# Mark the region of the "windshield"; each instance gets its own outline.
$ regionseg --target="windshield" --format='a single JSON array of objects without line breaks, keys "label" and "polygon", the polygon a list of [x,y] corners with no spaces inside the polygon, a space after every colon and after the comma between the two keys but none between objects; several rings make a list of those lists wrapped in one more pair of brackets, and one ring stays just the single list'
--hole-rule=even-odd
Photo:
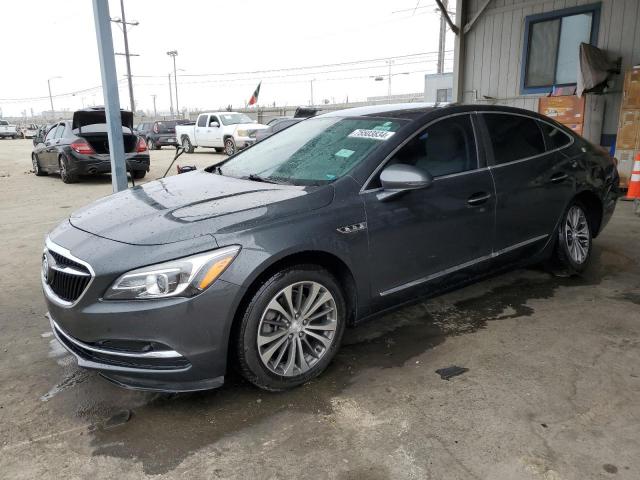
[{"label": "windshield", "polygon": [[224,113],[219,115],[223,124],[226,125],[233,125],[245,123],[253,123],[253,120],[248,116],[244,114],[236,113]]},{"label": "windshield", "polygon": [[330,182],[343,176],[389,139],[406,122],[401,120],[359,118],[320,117],[300,122],[258,143],[251,148],[233,157],[221,166],[221,174],[241,178],[247,178],[251,175],[267,180],[300,185],[317,185]]}]

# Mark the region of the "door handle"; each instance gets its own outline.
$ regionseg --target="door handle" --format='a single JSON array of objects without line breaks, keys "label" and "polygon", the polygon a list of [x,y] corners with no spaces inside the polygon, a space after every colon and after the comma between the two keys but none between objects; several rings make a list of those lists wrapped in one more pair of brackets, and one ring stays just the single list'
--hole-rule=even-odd
[{"label": "door handle", "polygon": [[491,194],[484,192],[479,192],[481,193],[476,193],[472,195],[468,198],[467,203],[472,206],[475,206],[483,204],[489,199],[491,198]]},{"label": "door handle", "polygon": [[555,174],[550,178],[550,182],[553,183],[559,183],[563,181],[568,178],[568,175],[564,172],[560,172]]}]

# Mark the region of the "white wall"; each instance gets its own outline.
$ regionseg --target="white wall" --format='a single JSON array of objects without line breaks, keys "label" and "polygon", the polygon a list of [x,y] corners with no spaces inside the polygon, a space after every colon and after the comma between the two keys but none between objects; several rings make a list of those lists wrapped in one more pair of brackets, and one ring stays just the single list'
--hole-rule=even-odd
[{"label": "white wall", "polygon": [[434,74],[429,74],[425,75],[425,79],[424,100],[427,102],[436,102],[437,98],[436,93],[438,89],[450,89],[453,85],[453,73]]}]

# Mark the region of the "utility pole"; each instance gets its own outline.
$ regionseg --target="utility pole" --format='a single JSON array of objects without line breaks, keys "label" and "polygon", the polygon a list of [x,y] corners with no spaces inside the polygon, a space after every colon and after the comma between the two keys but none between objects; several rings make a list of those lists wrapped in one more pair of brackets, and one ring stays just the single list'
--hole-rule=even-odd
[{"label": "utility pole", "polygon": [[173,102],[172,86],[171,81],[171,73],[168,73],[169,90],[170,98],[170,113],[173,118],[174,113]]},{"label": "utility pole", "polygon": [[54,107],[52,97],[51,86],[50,82],[52,81],[50,80],[56,79],[63,78],[59,76],[54,76],[56,77],[52,77],[48,78],[47,83],[48,81],[48,88],[50,103],[52,119],[54,116]]},{"label": "utility pole", "polygon": [[108,139],[110,156],[112,186],[114,193],[127,189],[128,184],[125,159],[123,134],[118,89],[118,85],[113,46],[108,0],[92,0],[99,58],[107,124]]},{"label": "utility pole", "polygon": [[154,115],[154,119],[157,119],[156,101],[156,94],[152,94],[153,101]]},{"label": "utility pole", "polygon": [[310,103],[312,107],[314,104],[314,98],[313,87],[313,83],[315,79],[311,79],[313,80],[310,80]]},{"label": "utility pole", "polygon": [[124,55],[126,60],[126,66],[127,72],[130,107],[131,111],[135,114],[135,104],[134,100],[132,80],[130,60],[130,56],[139,56],[136,54],[130,54],[129,50],[127,25],[137,26],[140,22],[126,22],[124,6],[124,0],[120,0],[121,12],[121,19],[112,19],[111,21],[115,23],[121,23],[124,39],[124,46],[125,50],[124,54],[115,53],[118,55]]},{"label": "utility pole", "polygon": [[388,59],[388,103],[391,103],[391,91],[392,93],[391,84],[392,75],[391,70],[393,62],[393,60],[392,59]]},{"label": "utility pole", "polygon": [[180,117],[180,113],[178,97],[177,75],[176,70],[176,57],[178,54],[177,50],[167,51],[167,55],[171,56],[173,58],[174,78],[175,91],[176,109],[177,116]]},{"label": "utility pole", "polygon": [[[446,21],[445,17],[444,12],[440,11],[440,23],[439,40],[439,44],[437,66],[437,73],[441,75],[444,71],[444,60],[446,41]],[[448,0],[442,0],[443,7],[446,11],[448,4]]]}]

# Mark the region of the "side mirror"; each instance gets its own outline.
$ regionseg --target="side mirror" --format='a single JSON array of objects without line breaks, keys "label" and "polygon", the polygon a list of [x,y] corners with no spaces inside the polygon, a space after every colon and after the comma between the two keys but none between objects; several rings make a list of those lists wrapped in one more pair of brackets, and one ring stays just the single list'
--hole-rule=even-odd
[{"label": "side mirror", "polygon": [[382,201],[388,200],[400,195],[408,191],[427,188],[433,183],[433,177],[429,172],[414,166],[400,163],[387,166],[381,173],[380,178],[383,191],[377,195],[377,198]]},{"label": "side mirror", "polygon": [[220,126],[218,122],[214,121],[210,122],[209,126],[213,128],[218,128]]}]

